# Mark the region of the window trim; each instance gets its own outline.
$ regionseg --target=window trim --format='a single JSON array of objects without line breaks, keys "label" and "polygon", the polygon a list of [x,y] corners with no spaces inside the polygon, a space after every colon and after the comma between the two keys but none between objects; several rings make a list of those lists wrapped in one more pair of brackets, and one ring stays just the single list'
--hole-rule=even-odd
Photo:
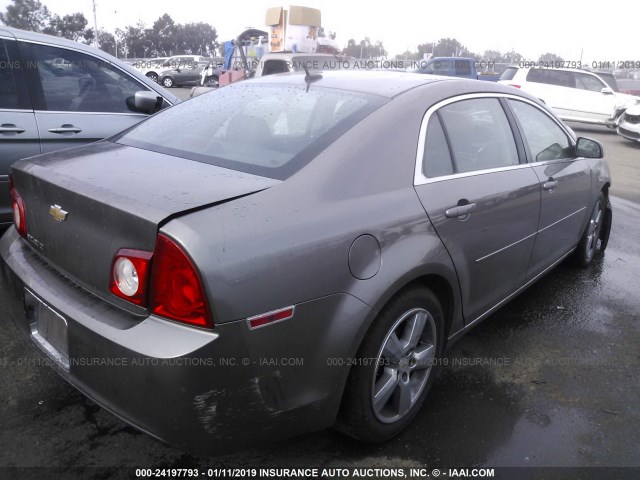
[{"label": "window trim", "polygon": [[[517,95],[501,93],[474,93],[460,95],[443,100],[435,104],[428,109],[424,115],[420,127],[419,136],[414,168],[414,186],[418,186],[438,182],[461,178],[527,168],[536,165],[543,165],[559,161],[567,161],[567,159],[552,160],[548,160],[540,162],[528,162],[528,155],[526,156],[525,163],[514,165],[459,173],[443,176],[431,178],[425,176],[422,169],[426,139],[426,132],[430,117],[442,107],[460,101],[479,98],[512,99],[526,102],[541,111],[554,121],[565,133],[568,137],[571,145],[575,147],[575,139],[564,125],[533,101]],[[505,110],[505,115],[511,127],[514,140],[519,156],[521,152],[518,148],[518,140],[515,136],[511,119]],[[515,126],[520,136],[522,136],[520,126],[516,124]],[[503,109],[502,101],[500,102]]]}]

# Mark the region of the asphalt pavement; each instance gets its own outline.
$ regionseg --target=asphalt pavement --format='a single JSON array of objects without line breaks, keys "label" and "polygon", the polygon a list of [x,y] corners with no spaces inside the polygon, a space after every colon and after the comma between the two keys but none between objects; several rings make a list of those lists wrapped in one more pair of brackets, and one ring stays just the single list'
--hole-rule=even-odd
[{"label": "asphalt pavement", "polygon": [[[204,467],[400,467],[451,468],[492,467],[600,467],[598,478],[613,478],[610,467],[640,467],[640,298],[638,294],[640,255],[640,147],[603,129],[571,125],[579,135],[594,137],[603,143],[612,168],[614,221],[609,246],[603,257],[584,270],[565,263],[474,329],[447,352],[446,365],[413,425],[397,438],[382,445],[365,445],[329,429],[222,457],[196,457],[168,446],[124,424],[61,380],[49,367],[38,365],[36,355],[17,333],[12,324],[3,321],[0,336],[0,467],[58,467],[63,471],[92,466],[102,479],[121,478],[122,467]],[[632,478],[637,471],[615,470],[617,478]],[[15,478],[15,471],[8,477],[6,469],[0,468],[0,478]],[[564,478],[553,472],[540,478]],[[29,471],[43,478],[41,470]]]}]

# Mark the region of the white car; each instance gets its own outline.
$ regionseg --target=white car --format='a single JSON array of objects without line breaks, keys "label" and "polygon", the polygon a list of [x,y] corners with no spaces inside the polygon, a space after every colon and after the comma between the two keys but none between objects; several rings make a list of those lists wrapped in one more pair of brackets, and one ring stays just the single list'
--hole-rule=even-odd
[{"label": "white car", "polygon": [[640,142],[640,105],[637,105],[626,110],[621,117],[618,125],[617,132],[620,135],[632,141]]},{"label": "white car", "polygon": [[569,121],[605,125],[611,128],[616,128],[619,117],[627,108],[640,103],[638,97],[615,92],[606,82],[595,73],[582,70],[562,68],[534,68],[509,66],[499,79],[499,83],[510,85],[534,95],[551,107],[561,119]]}]

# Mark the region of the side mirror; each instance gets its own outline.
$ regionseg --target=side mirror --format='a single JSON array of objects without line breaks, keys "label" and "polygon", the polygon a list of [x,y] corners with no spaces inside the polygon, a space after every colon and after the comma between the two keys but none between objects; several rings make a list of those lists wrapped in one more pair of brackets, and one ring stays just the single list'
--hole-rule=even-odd
[{"label": "side mirror", "polygon": [[603,89],[602,87],[601,93],[605,95],[613,95],[614,93],[612,89],[608,87],[604,87]]},{"label": "side mirror", "polygon": [[576,144],[576,156],[586,158],[603,158],[603,148],[601,144],[595,140],[583,137],[579,137]]},{"label": "side mirror", "polygon": [[163,101],[162,97],[155,93],[150,91],[139,91],[135,93],[134,102],[134,106],[135,110],[142,113],[146,113],[151,114],[156,112],[160,110],[162,106]]}]

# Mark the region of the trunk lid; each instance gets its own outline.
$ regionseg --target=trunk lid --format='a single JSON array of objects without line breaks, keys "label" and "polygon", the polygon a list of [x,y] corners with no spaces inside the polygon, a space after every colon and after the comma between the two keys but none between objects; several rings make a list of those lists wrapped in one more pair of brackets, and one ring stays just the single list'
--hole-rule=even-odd
[{"label": "trunk lid", "polygon": [[28,241],[52,266],[81,286],[113,303],[124,306],[134,313],[144,313],[143,309],[124,302],[109,293],[109,282],[112,259],[119,249],[126,248],[154,251],[158,226],[170,218],[260,191],[281,182],[275,180],[168,155],[104,141],[83,147],[39,156],[19,161],[12,167],[15,186],[25,203]]}]

